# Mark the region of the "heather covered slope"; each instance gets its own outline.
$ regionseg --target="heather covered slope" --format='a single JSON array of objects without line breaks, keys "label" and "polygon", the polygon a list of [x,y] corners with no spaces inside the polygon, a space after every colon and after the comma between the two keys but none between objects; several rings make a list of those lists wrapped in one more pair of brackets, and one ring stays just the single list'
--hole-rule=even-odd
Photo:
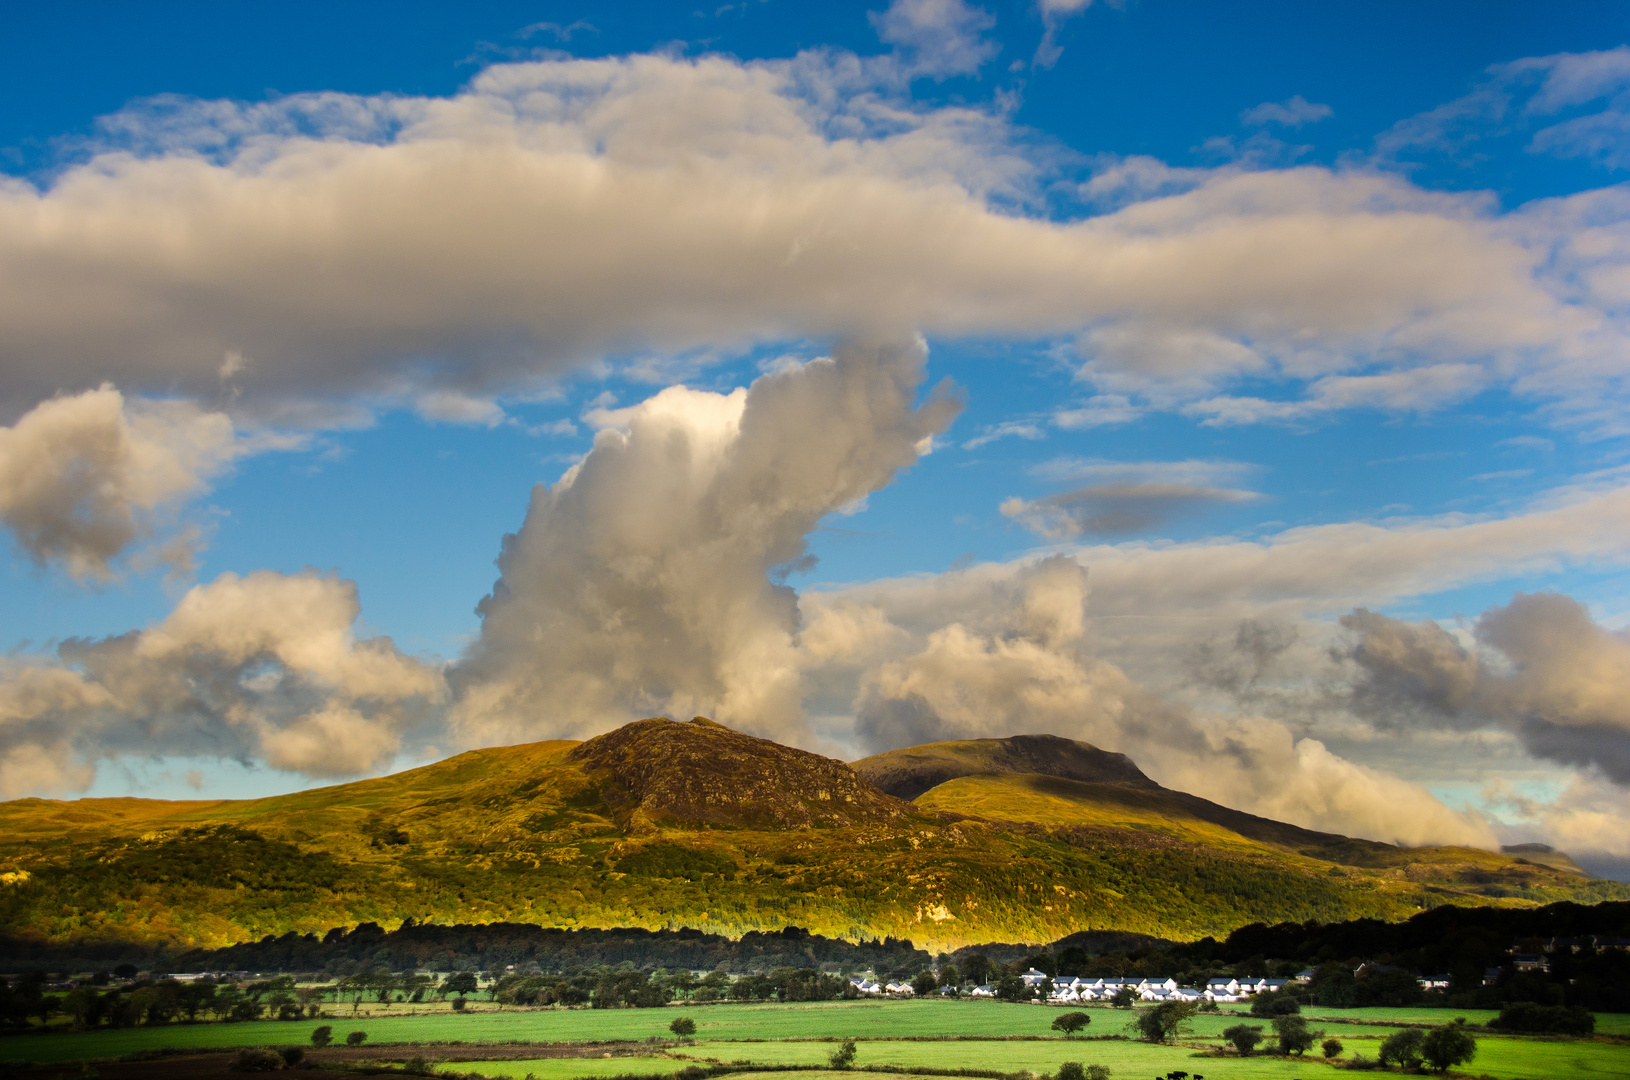
[{"label": "heather covered slope", "polygon": [[1126,782],[1094,783],[1016,772],[957,778],[908,803],[874,788],[846,764],[700,721],[647,720],[582,743],[552,742],[476,751],[393,776],[262,800],[164,803],[144,800],[18,801],[0,805],[0,926],[8,937],[45,945],[135,942],[175,950],[358,924],[517,922],[559,927],[690,927],[729,935],[797,926],[835,938],[906,937],[934,950],[993,940],[1045,942],[1087,929],[1117,929],[1187,940],[1256,921],[1398,917],[1435,903],[1500,896],[1514,902],[1617,897],[1624,888],[1491,853],[1477,853],[1485,880],[1464,880],[1403,849],[1311,833],[1327,848],[1342,848],[1343,865],[1181,810],[1184,799],[1117,765]]}]

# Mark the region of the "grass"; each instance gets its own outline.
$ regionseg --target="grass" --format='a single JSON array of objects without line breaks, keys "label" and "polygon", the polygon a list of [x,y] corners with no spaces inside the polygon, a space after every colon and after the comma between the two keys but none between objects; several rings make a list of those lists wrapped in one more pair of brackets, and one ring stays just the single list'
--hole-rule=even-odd
[{"label": "grass", "polygon": [[475,1071],[487,1076],[523,1078],[530,1076],[538,1080],[578,1080],[630,1074],[649,1075],[675,1072],[687,1064],[683,1061],[658,1057],[621,1057],[612,1059],[574,1058],[544,1058],[481,1062],[473,1061],[438,1064],[438,1069],[462,1072]]},{"label": "grass", "polygon": [[[858,1065],[1054,1072],[1064,1060],[1109,1065],[1120,1078],[1195,1069],[1216,1080],[1340,1078],[1319,1059],[1202,1058],[1195,1047],[1153,1047],[1133,1041],[1057,1038],[1049,1027],[1058,1009],[958,1001],[886,1002],[880,1001],[705,1006],[648,1010],[515,1010],[402,1017],[172,1026],[0,1038],[0,1061],[60,1061],[117,1057],[138,1050],[169,1048],[202,1050],[245,1045],[304,1045],[318,1023],[332,1024],[337,1042],[354,1029],[368,1032],[369,1044],[634,1041],[668,1036],[667,1025],[678,1014],[697,1020],[699,1042],[676,1048],[675,1057],[567,1058],[469,1064],[486,1074],[556,1080],[672,1071],[686,1058],[782,1065],[824,1065],[836,1038],[856,1037]],[[1521,1039],[1479,1035],[1480,1053],[1468,1073],[1506,1080],[1589,1080],[1630,1076],[1630,1046],[1610,1042]],[[1380,1040],[1402,1023],[1441,1023],[1454,1014],[1442,1010],[1336,1009],[1309,1020],[1347,1045],[1346,1059],[1356,1052],[1373,1059]],[[1089,1006],[1088,1036],[1128,1034],[1136,1012]],[[1216,1047],[1222,1029],[1245,1018],[1232,1013],[1195,1016],[1190,1039]],[[1630,1016],[1602,1014],[1598,1019],[1603,1032],[1626,1030]],[[1465,1011],[1475,1023],[1494,1014]],[[774,1080],[795,1080],[794,1074],[777,1073]]]}]

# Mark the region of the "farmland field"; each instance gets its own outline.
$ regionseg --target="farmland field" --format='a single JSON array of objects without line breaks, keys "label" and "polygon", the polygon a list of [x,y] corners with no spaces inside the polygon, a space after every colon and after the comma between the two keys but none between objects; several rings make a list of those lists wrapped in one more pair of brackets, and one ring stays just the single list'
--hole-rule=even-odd
[{"label": "farmland field", "polygon": [[[1219,1048],[1222,1029],[1245,1018],[1233,1012],[1195,1016],[1185,1045],[1161,1047],[1103,1036],[1130,1035],[1136,1011],[1089,1006],[1086,1038],[1063,1039],[1049,1029],[1060,1009],[961,1001],[868,1001],[700,1006],[624,1010],[486,1008],[462,1014],[441,1012],[415,1016],[333,1016],[320,1021],[220,1023],[13,1036],[0,1039],[0,1060],[48,1062],[113,1058],[141,1050],[305,1044],[319,1022],[332,1025],[337,1042],[354,1030],[367,1031],[369,1047],[443,1043],[626,1043],[669,1038],[667,1024],[677,1015],[697,1021],[695,1043],[636,1051],[634,1056],[525,1059],[468,1064],[488,1075],[559,1080],[674,1071],[692,1061],[749,1062],[766,1065],[824,1065],[836,1039],[857,1038],[857,1066],[1053,1072],[1065,1061],[1108,1065],[1119,1078],[1182,1070],[1222,1080],[1289,1080],[1311,1074],[1335,1077],[1321,1059],[1206,1057]],[[1479,1055],[1467,1073],[1509,1080],[1630,1078],[1630,1046],[1605,1040],[1545,1040],[1479,1035]],[[1333,1009],[1309,1022],[1345,1043],[1344,1061],[1358,1055],[1373,1059],[1382,1038],[1405,1023],[1442,1023],[1455,1014],[1443,1010]],[[1628,1016],[1600,1015],[1599,1027],[1609,1033],[1630,1028]],[[1489,1012],[1467,1012],[1472,1023],[1492,1018]],[[777,1072],[773,1080],[795,1080],[797,1073]]]}]

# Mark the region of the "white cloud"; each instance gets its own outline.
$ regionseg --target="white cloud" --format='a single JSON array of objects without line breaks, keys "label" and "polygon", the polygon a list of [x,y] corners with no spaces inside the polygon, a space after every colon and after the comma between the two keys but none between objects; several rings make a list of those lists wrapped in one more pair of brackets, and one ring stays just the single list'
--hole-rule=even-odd
[{"label": "white cloud", "polygon": [[385,765],[396,752],[405,729],[424,720],[424,709],[445,699],[446,688],[438,669],[400,654],[388,638],[357,640],[352,629],[361,609],[352,583],[312,573],[288,575],[262,571],[241,577],[230,573],[189,590],[165,619],[147,629],[100,640],[73,639],[61,644],[56,660],[38,658],[0,662],[0,795],[8,798],[40,790],[80,789],[90,782],[99,759],[118,756],[209,755],[259,761],[319,778],[355,775]]},{"label": "white cloud", "polygon": [[1089,535],[1121,535],[1145,531],[1165,524],[1180,515],[1197,511],[1208,504],[1253,502],[1263,497],[1254,492],[1177,483],[1097,484],[1032,500],[1012,497],[1000,504],[1000,512],[1050,541]]},{"label": "white cloud", "polygon": [[553,487],[535,489],[525,523],[504,545],[500,581],[481,607],[482,635],[452,675],[460,694],[452,715],[454,735],[470,746],[564,734],[589,735],[646,715],[703,713],[762,734],[797,740],[804,736],[796,593],[772,580],[777,569],[805,562],[805,538],[821,518],[862,498],[918,459],[924,439],[948,426],[957,404],[940,396],[913,407],[926,355],[920,343],[845,347],[829,358],[779,370],[727,395],[674,386],[639,404],[589,415],[599,430],[592,451]]},{"label": "white cloud", "polygon": [[981,429],[980,434],[963,442],[962,448],[971,450],[1005,438],[1014,437],[1033,441],[1045,438],[1045,432],[1039,425],[1028,421],[1007,421],[994,425],[988,425]]},{"label": "white cloud", "polygon": [[1320,121],[1333,115],[1333,109],[1327,105],[1308,102],[1299,94],[1283,102],[1266,102],[1244,111],[1240,118],[1246,125],[1257,126],[1274,124],[1293,128]]},{"label": "white cloud", "polygon": [[[115,561],[154,536],[162,514],[198,493],[235,458],[251,448],[224,414],[203,411],[189,402],[128,400],[110,385],[76,395],[53,398],[33,408],[9,428],[0,427],[0,520],[12,533],[19,547],[38,565],[60,565],[76,579],[106,580],[115,574]],[[183,529],[147,548],[148,561],[189,570],[197,533]]]},{"label": "white cloud", "polygon": [[938,78],[976,73],[982,65],[999,51],[999,46],[983,37],[984,32],[995,25],[994,18],[981,9],[970,6],[961,0],[892,0],[886,12],[872,12],[869,17],[881,40],[898,47],[904,52],[907,72],[911,76],[924,75]]},{"label": "white cloud", "polygon": [[[1036,216],[1056,154],[1032,147],[994,110],[915,107],[898,94],[888,65],[829,50],[766,64],[650,56],[495,65],[449,99],[304,95],[256,105],[184,101],[126,111],[107,123],[112,148],[38,189],[13,181],[0,190],[0,354],[14,415],[62,388],[100,384],[202,395],[218,392],[223,355],[250,357],[233,375],[234,413],[333,423],[349,406],[420,400],[431,414],[490,423],[504,394],[531,393],[572,366],[612,355],[737,348],[751,342],[860,333],[1042,336],[1081,333],[1084,376],[1106,394],[1160,409],[1212,398],[1241,375],[1312,384],[1323,407],[1340,407],[1341,393],[1403,409],[1453,399],[1425,373],[1479,369],[1478,385],[1506,385],[1541,399],[1618,403],[1622,331],[1609,284],[1627,277],[1630,253],[1599,258],[1582,293],[1552,260],[1575,208],[1513,218],[1483,200],[1426,193],[1397,178],[1313,168],[1199,173],[1110,213],[1070,222]],[[1384,378],[1397,371],[1414,381],[1397,393],[1317,380]],[[889,10],[953,24],[971,9],[926,4]],[[1590,214],[1630,217],[1598,199]]]}]

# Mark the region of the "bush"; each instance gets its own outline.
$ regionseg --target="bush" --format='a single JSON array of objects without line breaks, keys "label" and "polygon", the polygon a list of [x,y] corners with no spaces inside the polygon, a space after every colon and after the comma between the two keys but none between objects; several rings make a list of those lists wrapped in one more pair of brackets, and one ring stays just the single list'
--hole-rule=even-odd
[{"label": "bush", "polygon": [[1339,1039],[1333,1038],[1327,1038],[1322,1042],[1321,1047],[1323,1055],[1326,1059],[1333,1059],[1339,1056],[1342,1052],[1344,1048]]},{"label": "bush", "polygon": [[1509,1031],[1587,1036],[1594,1033],[1595,1016],[1580,1006],[1543,1005],[1527,1002],[1505,1004],[1497,1018],[1489,1023],[1488,1027]]},{"label": "bush", "polygon": [[1060,1065],[1055,1080],[1086,1080],[1086,1072],[1082,1063],[1076,1062],[1065,1062]]},{"label": "bush", "polygon": [[1252,1017],[1267,1018],[1296,1014],[1300,1013],[1300,1004],[1297,999],[1288,993],[1278,992],[1262,992],[1252,996],[1250,1011]]},{"label": "bush", "polygon": [[310,1041],[313,1046],[319,1048],[327,1047],[332,1041],[332,1025],[323,1025],[315,1029],[310,1036]]},{"label": "bush", "polygon": [[844,1041],[839,1048],[830,1055],[829,1060],[832,1067],[836,1069],[846,1069],[852,1066],[856,1053],[856,1047],[855,1040],[851,1038]]},{"label": "bush", "polygon": [[1123,1008],[1131,1008],[1138,999],[1135,991],[1123,985],[1111,998],[1111,1003],[1114,1007]]},{"label": "bush", "polygon": [[365,1041],[368,1035],[363,1031],[351,1031],[346,1038],[346,1042],[348,1046],[361,1046]]},{"label": "bush", "polygon": [[453,1010],[462,1012],[466,1009],[467,1003],[464,998],[456,998],[452,1003]]},{"label": "bush", "polygon": [[1378,1060],[1383,1067],[1396,1065],[1411,1068],[1417,1067],[1423,1059],[1422,1050],[1424,1035],[1421,1030],[1413,1028],[1398,1031],[1383,1041],[1378,1052]]},{"label": "bush", "polygon": [[281,1048],[278,1052],[285,1066],[289,1068],[294,1068],[302,1062],[305,1056],[305,1052],[303,1048],[295,1046]]},{"label": "bush", "polygon": [[1232,1044],[1241,1056],[1247,1056],[1263,1039],[1262,1026],[1256,1025],[1237,1024],[1225,1029],[1222,1033],[1223,1039]]},{"label": "bush", "polygon": [[670,1031],[681,1038],[693,1036],[696,1031],[696,1024],[693,1018],[687,1017],[678,1017],[669,1026]]},{"label": "bush", "polygon": [[1110,1074],[1110,1066],[1095,1064],[1087,1066],[1086,1072],[1087,1076],[1087,1080],[1109,1080]]},{"label": "bush", "polygon": [[286,1067],[281,1055],[267,1047],[240,1050],[233,1060],[230,1067],[233,1071],[244,1072],[255,1072],[276,1071]]},{"label": "bush", "polygon": [[1421,1054],[1425,1061],[1439,1072],[1445,1072],[1450,1068],[1473,1059],[1476,1054],[1476,1040],[1465,1028],[1463,1022],[1455,1022],[1435,1028],[1426,1034],[1421,1045]]},{"label": "bush", "polygon": [[1086,1027],[1090,1022],[1090,1017],[1085,1013],[1077,1011],[1061,1014],[1052,1021],[1051,1029],[1063,1032],[1067,1036],[1072,1035]]}]

